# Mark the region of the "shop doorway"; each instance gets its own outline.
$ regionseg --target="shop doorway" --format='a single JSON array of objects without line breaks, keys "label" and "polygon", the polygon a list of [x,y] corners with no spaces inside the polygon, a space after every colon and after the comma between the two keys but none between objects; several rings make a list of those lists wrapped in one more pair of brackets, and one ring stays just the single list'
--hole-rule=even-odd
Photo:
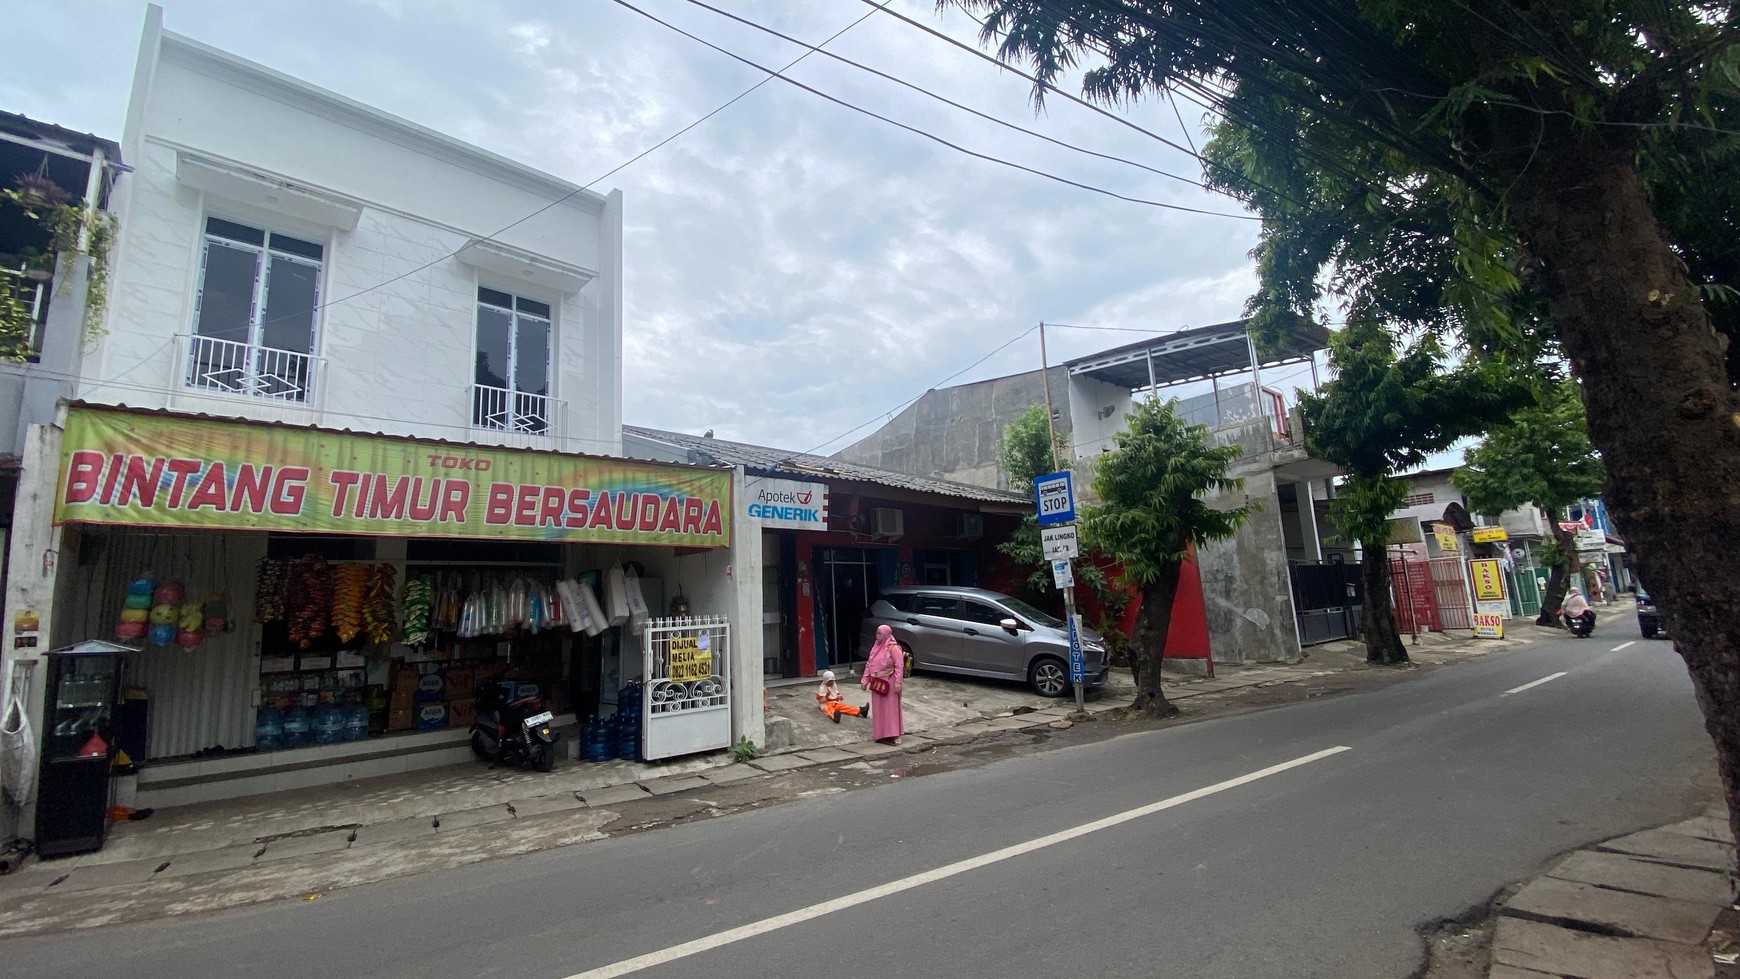
[{"label": "shop doorway", "polygon": [[763,578],[762,613],[764,676],[769,678],[798,676],[795,609],[796,595],[796,544],[794,534],[763,534]]},{"label": "shop doorway", "polygon": [[817,669],[847,667],[864,654],[858,648],[862,619],[867,609],[880,596],[878,551],[861,548],[825,548],[818,551],[817,569],[818,599],[817,603],[818,629]]}]

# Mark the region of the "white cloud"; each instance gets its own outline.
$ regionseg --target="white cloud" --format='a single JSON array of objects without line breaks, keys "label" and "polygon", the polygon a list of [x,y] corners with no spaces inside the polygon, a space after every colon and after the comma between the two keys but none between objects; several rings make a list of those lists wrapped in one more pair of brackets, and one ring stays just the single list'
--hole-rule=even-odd
[{"label": "white cloud", "polygon": [[[626,419],[792,448],[812,447],[917,395],[1041,320],[1159,331],[1238,317],[1251,289],[1254,222],[1191,215],[1117,201],[968,157],[774,81],[598,186],[626,194]],[[500,0],[403,5],[399,0],[234,3],[174,0],[165,26],[580,183],[596,179],[739,93],[764,76],[612,4],[529,5]],[[118,138],[144,6],[133,0],[88,0],[75,12],[55,0],[25,0],[7,13],[19,35],[64,40],[17,48],[0,74],[0,108]],[[1024,81],[877,14],[829,47],[1013,123],[1194,179],[1199,168],[1183,154],[1059,99],[1035,119]],[[792,69],[792,77],[970,148],[1136,197],[1236,214],[1237,206],[1180,182],[1078,154],[1011,132],[817,56]],[[755,60],[782,67],[801,50],[673,0],[647,0],[637,5]],[[778,0],[721,0],[734,12],[814,43],[867,10],[859,4],[791,4]],[[1131,335],[1057,329],[1049,335],[1054,360],[1122,342]],[[965,381],[1038,366],[1037,341],[1030,337],[960,378]],[[1142,104],[1124,111],[1132,121],[1183,143],[1169,106]],[[907,12],[971,41],[974,27],[956,12],[940,18],[924,3],[904,4]]]}]

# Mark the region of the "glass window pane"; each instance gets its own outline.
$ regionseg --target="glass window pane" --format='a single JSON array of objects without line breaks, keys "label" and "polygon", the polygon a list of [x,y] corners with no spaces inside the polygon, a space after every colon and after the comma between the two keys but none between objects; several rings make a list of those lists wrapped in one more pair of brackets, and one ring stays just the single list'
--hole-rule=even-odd
[{"label": "glass window pane", "polygon": [[529,313],[547,319],[551,317],[551,308],[549,304],[521,297],[515,299],[515,308],[522,313]]},{"label": "glass window pane", "polygon": [[206,228],[207,234],[253,245],[264,245],[265,233],[258,229],[212,217],[208,217]]},{"label": "glass window pane", "polygon": [[507,293],[480,287],[478,291],[478,298],[480,302],[506,309],[513,309],[513,297]]},{"label": "glass window pane", "polygon": [[548,395],[550,325],[548,321],[519,315],[516,319],[514,390],[525,394]]},{"label": "glass window pane", "polygon": [[319,261],[323,255],[323,246],[317,243],[273,232],[271,236],[271,248],[277,250],[313,259]]},{"label": "glass window pane", "polygon": [[265,347],[302,353],[311,353],[319,273],[319,267],[275,256],[270,260],[265,309],[262,318],[260,344]]},{"label": "glass window pane", "polygon": [[511,327],[511,314],[488,306],[480,306],[478,310],[476,365],[475,383],[504,389],[508,387],[509,365],[509,334]]},{"label": "glass window pane", "polygon": [[258,252],[229,245],[217,240],[208,240],[205,249],[205,266],[198,306],[196,330],[198,335],[242,343],[249,343]]}]

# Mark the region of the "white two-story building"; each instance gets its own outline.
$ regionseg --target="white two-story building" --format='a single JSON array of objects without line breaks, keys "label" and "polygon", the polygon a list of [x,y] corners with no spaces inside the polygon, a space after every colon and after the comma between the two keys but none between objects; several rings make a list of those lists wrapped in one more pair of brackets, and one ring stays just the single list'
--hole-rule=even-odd
[{"label": "white two-story building", "polygon": [[[760,542],[735,538],[739,476],[728,468],[622,459],[622,194],[595,192],[164,29],[155,6],[149,9],[120,150],[130,169],[110,197],[117,224],[106,316],[53,423],[30,426],[23,448],[7,605],[6,674],[27,684],[46,755],[85,748],[97,727],[140,764],[137,803],[167,806],[464,760],[477,680],[506,671],[544,698],[561,723],[612,711],[630,679],[682,681],[683,730],[667,746],[693,751],[761,737],[760,697],[731,695],[736,683],[759,683],[759,595]],[[126,644],[118,681],[94,711],[57,702],[48,650],[90,639]],[[680,613],[704,619],[658,649],[671,662],[687,642],[681,670],[641,668],[649,620]],[[574,583],[598,600],[603,627],[580,630],[561,584]],[[640,600],[625,622],[611,604],[637,581]],[[755,620],[740,646],[730,642],[730,625]]]}]

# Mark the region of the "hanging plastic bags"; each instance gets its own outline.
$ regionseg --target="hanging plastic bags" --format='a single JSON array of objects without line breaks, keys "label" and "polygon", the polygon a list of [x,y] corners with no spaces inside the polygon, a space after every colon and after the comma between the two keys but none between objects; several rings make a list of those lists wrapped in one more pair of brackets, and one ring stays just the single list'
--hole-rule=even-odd
[{"label": "hanging plastic bags", "polygon": [[628,621],[631,613],[627,592],[626,576],[621,567],[615,566],[607,570],[605,576],[605,602],[606,620],[611,627],[621,626]]},{"label": "hanging plastic bags", "polygon": [[627,600],[630,612],[630,627],[632,632],[637,635],[643,631],[649,617],[649,610],[643,594],[640,577],[636,574],[628,573],[625,578]]},{"label": "hanging plastic bags", "polygon": [[0,719],[0,784],[14,805],[24,807],[34,796],[38,771],[37,744],[21,698],[13,696]]}]

